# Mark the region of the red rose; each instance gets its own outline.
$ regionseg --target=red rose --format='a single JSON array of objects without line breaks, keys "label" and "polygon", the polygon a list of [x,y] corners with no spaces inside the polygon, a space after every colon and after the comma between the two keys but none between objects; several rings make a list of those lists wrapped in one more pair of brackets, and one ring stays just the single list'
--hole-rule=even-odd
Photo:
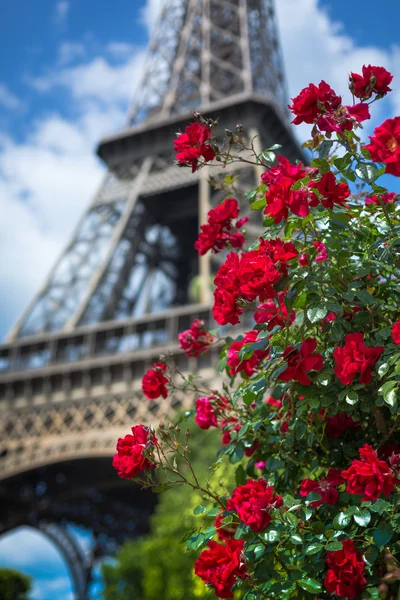
[{"label": "red rose", "polygon": [[308,87],[301,90],[298,96],[292,99],[293,104],[288,108],[296,115],[292,122],[294,124],[306,123],[311,124],[315,122],[322,114],[337,109],[341,104],[341,97],[336,95],[332,89],[325,81],[321,81],[318,87],[311,83]]},{"label": "red rose", "polygon": [[166,399],[168,392],[166,385],[168,381],[164,374],[167,366],[163,363],[153,363],[153,369],[149,369],[144,376],[142,380],[142,390],[145,396],[150,399],[155,399],[161,396]]},{"label": "red rose", "polygon": [[221,421],[222,437],[222,444],[224,445],[228,445],[231,441],[231,431],[233,430],[238,431],[241,429],[241,425],[237,424],[237,419],[233,417],[229,418],[231,419]]},{"label": "red rose", "polygon": [[309,263],[308,257],[307,257],[306,253],[301,253],[298,260],[299,265],[303,267],[308,265]]},{"label": "red rose", "polygon": [[234,198],[227,198],[214,209],[211,209],[208,214],[208,219],[210,223],[225,224],[238,217],[239,213],[239,208],[237,200]]},{"label": "red rose", "polygon": [[374,204],[380,206],[382,201],[382,203],[387,204],[395,201],[397,198],[396,194],[393,192],[389,192],[391,193],[382,194],[381,196],[373,195],[365,198],[365,205],[370,205]]},{"label": "red rose", "polygon": [[400,321],[396,321],[392,326],[392,338],[395,344],[400,344]]},{"label": "red rose", "polygon": [[112,465],[118,471],[118,475],[122,478],[129,479],[135,478],[139,473],[156,467],[156,464],[150,461],[147,457],[143,456],[143,450],[150,446],[155,446],[158,440],[150,430],[142,425],[139,425],[132,428],[132,435],[128,434],[123,438],[119,438],[117,444],[117,454],[114,455]]},{"label": "red rose", "polygon": [[345,206],[345,201],[350,194],[349,186],[345,183],[337,183],[335,176],[331,171],[322,175],[321,179],[317,181],[312,181],[308,183],[309,187],[317,189],[322,197],[321,202],[326,208],[333,209],[334,205]]},{"label": "red rose", "polygon": [[322,262],[328,259],[328,254],[324,243],[319,241],[314,241],[312,242],[317,251],[317,254],[315,258],[315,262]]},{"label": "red rose", "polygon": [[215,526],[217,531],[217,535],[220,540],[225,540],[232,539],[237,531],[238,527],[237,525],[232,523],[228,524],[223,524],[222,522],[224,518],[223,514],[221,512],[216,518],[215,522]]},{"label": "red rose", "polygon": [[261,478],[256,481],[249,478],[245,484],[237,487],[228,501],[226,509],[235,511],[238,515],[239,519],[256,532],[260,532],[267,527],[271,520],[270,511],[274,508],[278,508],[283,505],[283,501],[281,497],[274,493],[274,487],[269,485],[265,479]]},{"label": "red rose", "polygon": [[293,380],[297,381],[303,385],[310,385],[311,381],[306,373],[309,371],[318,371],[322,369],[324,365],[324,363],[322,355],[314,352],[317,346],[317,341],[310,338],[308,338],[303,341],[299,350],[297,350],[292,346],[287,347],[282,356],[287,361],[288,365],[286,369],[278,377],[279,380],[287,382]]},{"label": "red rose", "polygon": [[372,348],[366,346],[364,342],[364,335],[360,333],[353,334],[348,334],[345,338],[345,345],[341,348],[336,348],[333,354],[336,364],[334,371],[342,384],[347,385],[352,384],[357,372],[360,372],[359,382],[365,384],[371,383],[372,375],[371,371],[385,347],[378,346]]},{"label": "red rose", "polygon": [[288,276],[289,261],[298,256],[298,252],[292,242],[282,242],[281,238],[267,239],[260,238],[259,251],[271,258],[274,263],[276,268],[285,276]]},{"label": "red rose", "polygon": [[374,135],[370,137],[371,143],[365,146],[370,152],[371,158],[374,162],[383,162],[386,166],[386,173],[392,174],[400,177],[400,116],[395,118],[386,120],[374,130]]},{"label": "red rose", "polygon": [[178,334],[179,345],[185,352],[186,356],[191,357],[196,357],[208,351],[210,346],[213,342],[214,338],[205,326],[204,321],[197,319],[192,323],[191,328]]},{"label": "red rose", "polygon": [[392,474],[390,467],[385,461],[378,459],[376,453],[371,446],[365,444],[359,451],[361,460],[354,460],[349,468],[341,473],[343,478],[347,480],[347,486],[346,491],[352,494],[363,495],[362,501],[368,501],[377,500],[382,494],[389,496],[398,480]]},{"label": "red rose", "polygon": [[233,229],[242,226],[249,219],[242,219],[234,226],[231,221],[239,216],[239,208],[237,200],[233,198],[226,198],[222,204],[218,205],[215,209],[211,209],[208,214],[208,222],[201,226],[201,232],[194,246],[198,251],[200,255],[204,255],[207,251],[211,249],[216,253],[224,249],[229,245],[236,248],[242,247],[245,241],[243,234]]},{"label": "red rose", "polygon": [[244,548],[244,540],[232,540],[225,541],[225,544],[220,544],[214,541],[208,541],[208,549],[204,550],[194,564],[194,572],[198,576],[207,584],[213,586],[215,593],[218,598],[233,598],[232,587],[236,582],[236,578],[243,579],[247,578],[247,568],[245,564],[243,552]]},{"label": "red rose", "polygon": [[251,377],[257,367],[262,360],[268,356],[270,350],[255,350],[250,358],[246,359],[240,359],[239,356],[240,350],[247,344],[257,342],[258,331],[253,330],[245,333],[243,339],[239,341],[234,341],[229,348],[227,362],[230,368],[229,374],[233,376],[240,372],[244,373],[247,377]]},{"label": "red rose", "polygon": [[267,323],[267,330],[270,331],[276,326],[284,327],[288,324],[290,324],[295,320],[296,314],[293,310],[289,312],[284,302],[285,294],[282,292],[278,292],[278,306],[272,300],[266,303],[260,304],[254,314],[254,318],[257,324]]},{"label": "red rose", "polygon": [[202,429],[206,430],[212,427],[218,427],[217,416],[215,409],[211,403],[209,398],[205,397],[201,397],[196,400],[196,414],[195,421],[198,426]]},{"label": "red rose", "polygon": [[368,65],[369,66],[364,65],[362,69],[362,74],[350,73],[350,89],[354,96],[363,99],[367,99],[371,97],[372,93],[374,93],[383,96],[392,90],[388,87],[394,77],[385,69],[386,68]]},{"label": "red rose", "polygon": [[247,252],[241,256],[238,275],[240,286],[240,294],[246,301],[254,301],[258,296],[261,301],[269,300],[272,297],[276,297],[276,292],[272,286],[280,280],[281,275],[273,261],[262,249],[258,249]]},{"label": "red rose", "polygon": [[277,156],[278,165],[270,168],[270,169],[261,175],[261,179],[266,185],[270,185],[276,182],[283,177],[286,177],[292,180],[292,184],[299,180],[304,178],[309,174],[301,162],[293,166],[285,156]]},{"label": "red rose", "polygon": [[223,325],[229,323],[233,325],[239,323],[239,318],[244,309],[237,305],[237,301],[239,294],[239,281],[238,277],[239,263],[239,258],[238,254],[231,252],[228,255],[224,264],[219,269],[214,280],[216,287],[214,295],[213,317],[218,324]]},{"label": "red rose", "polygon": [[184,133],[181,133],[174,142],[174,147],[177,161],[183,164],[187,163],[192,165],[192,172],[196,172],[198,165],[198,160],[201,156],[207,162],[213,160],[216,154],[215,153],[211,146],[206,143],[211,137],[211,131],[206,125],[195,122],[187,126]]},{"label": "red rose", "polygon": [[318,200],[315,194],[306,187],[299,190],[293,190],[291,186],[295,183],[291,178],[283,176],[271,184],[266,194],[266,206],[264,210],[265,214],[274,219],[274,223],[278,224],[283,220],[288,219],[289,209],[294,214],[298,216],[305,217],[309,215],[309,207],[318,205]]},{"label": "red rose", "polygon": [[338,499],[339,494],[336,488],[344,483],[344,480],[339,470],[332,468],[328,471],[326,479],[325,477],[318,481],[307,479],[303,480],[300,485],[300,496],[305,497],[311,492],[315,492],[321,495],[321,500],[313,501],[310,506],[317,507],[323,504],[335,505]]},{"label": "red rose", "polygon": [[328,568],[324,582],[325,587],[330,594],[335,594],[339,597],[347,598],[350,600],[354,600],[362,591],[367,582],[364,576],[364,562],[361,555],[356,549],[352,540],[344,540],[342,544],[342,549],[332,552],[327,553],[326,561]]},{"label": "red rose", "polygon": [[361,426],[360,423],[355,422],[351,416],[349,416],[345,413],[339,413],[331,417],[326,417],[326,421],[325,434],[329,437],[335,439],[339,438],[346,430],[350,429],[354,429]]}]

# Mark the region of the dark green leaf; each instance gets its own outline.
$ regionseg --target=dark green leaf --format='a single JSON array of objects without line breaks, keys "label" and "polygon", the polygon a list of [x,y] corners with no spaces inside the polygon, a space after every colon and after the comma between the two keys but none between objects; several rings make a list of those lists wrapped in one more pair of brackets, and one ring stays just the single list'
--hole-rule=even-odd
[{"label": "dark green leaf", "polygon": [[313,543],[306,547],[305,552],[308,555],[312,555],[317,553],[321,550],[323,549],[323,545],[319,543]]},{"label": "dark green leaf", "polygon": [[193,511],[193,514],[197,516],[198,515],[205,513],[207,509],[203,506],[202,505],[197,505]]},{"label": "dark green leaf", "polygon": [[311,578],[307,578],[297,582],[300,587],[307,591],[311,593],[317,593],[321,591],[322,589],[322,585],[316,580]]},{"label": "dark green leaf", "polygon": [[370,512],[366,510],[363,510],[358,513],[353,515],[354,520],[358,526],[366,527],[370,522],[371,518]]},{"label": "dark green leaf", "polygon": [[325,548],[328,551],[337,551],[342,549],[342,543],[337,541],[332,541],[327,544]]},{"label": "dark green leaf", "polygon": [[355,172],[360,179],[365,182],[370,184],[374,182],[378,175],[379,169],[375,164],[371,163],[359,163],[356,168]]},{"label": "dark green leaf", "polygon": [[333,523],[333,525],[335,529],[343,529],[350,523],[351,519],[351,515],[343,512],[341,512],[334,518]]},{"label": "dark green leaf", "polygon": [[327,311],[326,308],[320,307],[314,307],[307,310],[307,316],[311,323],[315,323],[321,320],[327,315]]},{"label": "dark green leaf", "polygon": [[303,543],[301,537],[299,535],[295,534],[291,536],[290,539],[294,545],[301,545]]},{"label": "dark green leaf", "polygon": [[390,540],[392,538],[393,532],[392,528],[388,525],[384,525],[373,531],[373,538],[376,545],[380,548],[381,548],[387,544]]}]

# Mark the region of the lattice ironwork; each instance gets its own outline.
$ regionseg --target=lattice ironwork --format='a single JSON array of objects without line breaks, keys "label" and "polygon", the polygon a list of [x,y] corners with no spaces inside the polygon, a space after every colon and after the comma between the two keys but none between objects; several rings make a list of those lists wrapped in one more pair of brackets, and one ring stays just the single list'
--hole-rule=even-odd
[{"label": "lattice ironwork", "polygon": [[174,0],[164,4],[150,48],[144,76],[135,96],[130,112],[129,125],[135,125],[146,119],[155,120],[190,109],[207,106],[218,100],[234,96],[257,94],[267,97],[281,107],[285,107],[287,99],[282,60],[278,38],[273,0]]}]

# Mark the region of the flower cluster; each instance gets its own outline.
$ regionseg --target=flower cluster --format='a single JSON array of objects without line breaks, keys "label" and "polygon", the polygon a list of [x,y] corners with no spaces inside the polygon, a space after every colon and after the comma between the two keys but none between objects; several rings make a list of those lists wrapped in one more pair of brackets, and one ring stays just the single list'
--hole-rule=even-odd
[{"label": "flower cluster", "polygon": [[120,477],[126,479],[133,479],[142,472],[156,468],[156,463],[144,455],[144,450],[153,448],[159,442],[150,429],[141,425],[132,427],[132,435],[128,434],[123,438],[119,438],[117,444],[117,454],[114,455],[113,462],[113,467],[117,470]]},{"label": "flower cluster", "polygon": [[169,381],[165,374],[167,367],[166,363],[154,363],[152,368],[147,371],[142,380],[142,390],[145,396],[149,399],[156,399],[160,397],[166,398],[168,394],[167,385]]},{"label": "flower cluster", "polygon": [[242,302],[252,302],[258,299],[262,302],[278,296],[275,286],[280,280],[282,276],[287,276],[290,261],[299,254],[292,242],[283,242],[279,239],[265,240],[261,238],[257,249],[249,251],[240,255],[235,253],[228,254],[226,261],[219,269],[214,281],[215,285],[213,315],[218,324],[223,325],[228,323],[235,324],[239,322],[243,309]]},{"label": "flower cluster", "polygon": [[[230,249],[216,273],[212,316],[220,328],[211,333],[199,318],[178,337],[181,350],[192,360],[213,347],[220,350],[217,378],[200,364],[195,374],[186,374],[186,356],[177,351],[180,367],[160,362],[153,364],[141,381],[144,395],[151,400],[170,394],[172,405],[186,393],[196,407],[181,416],[177,425],[160,425],[156,433],[140,424],[118,442],[113,464],[121,478],[140,478],[145,487],[156,486],[155,467],[159,467],[161,490],[186,483],[198,497],[192,531],[186,536],[188,549],[200,552],[193,570],[218,598],[305,599],[390,600],[400,596],[400,571],[398,567],[400,482],[400,208],[397,195],[384,187],[390,178],[380,178],[384,173],[400,176],[400,116],[387,120],[375,129],[368,145],[363,144],[354,131],[369,115],[370,105],[390,92],[392,76],[384,67],[365,65],[361,74],[350,73],[350,89],[355,105],[347,105],[325,81],[307,86],[292,100],[293,124],[312,124],[312,138],[306,145],[311,151],[310,167],[275,154],[276,146],[257,152],[240,127],[227,134],[227,144],[218,146],[218,162],[225,167],[247,152],[243,163],[265,168],[260,184],[246,195],[252,210],[259,210],[266,230],[245,250],[237,199],[243,193],[230,176],[214,185],[227,196],[223,202],[211,210],[195,244],[200,255]],[[178,162],[195,170],[214,157],[217,149],[207,122],[199,116],[175,142]],[[218,454],[203,481],[191,463],[189,444],[192,435],[202,435],[206,446],[214,427],[223,435]],[[192,416],[198,428],[181,432],[181,423]],[[225,325],[239,325],[235,336]]]},{"label": "flower cluster", "polygon": [[207,352],[214,341],[213,335],[209,332],[205,326],[204,321],[197,319],[192,324],[190,328],[178,334],[178,339],[180,347],[188,357],[197,357]]},{"label": "flower cluster", "polygon": [[214,209],[211,209],[208,214],[208,220],[206,224],[202,225],[200,234],[194,245],[200,255],[204,255],[210,250],[217,253],[229,246],[233,248],[241,248],[245,242],[245,237],[239,230],[248,221],[248,217],[238,220],[234,226],[231,222],[239,216],[239,208],[237,200],[233,198],[227,198]]},{"label": "flower cluster", "polygon": [[292,122],[297,125],[303,123],[314,124],[320,131],[329,134],[333,132],[343,135],[345,131],[351,131],[355,124],[359,124],[365,120],[370,118],[368,104],[364,103],[360,103],[352,106],[343,106],[342,100],[324,80],[317,86],[311,83],[308,87],[303,89],[298,96],[292,99],[293,104],[288,107],[296,115]]},{"label": "flower cluster", "polygon": [[197,170],[200,157],[206,162],[212,161],[216,155],[214,150],[210,144],[210,140],[212,136],[211,131],[205,124],[195,122],[186,127],[185,133],[180,133],[174,143],[174,147],[178,163],[191,165],[193,173]]}]

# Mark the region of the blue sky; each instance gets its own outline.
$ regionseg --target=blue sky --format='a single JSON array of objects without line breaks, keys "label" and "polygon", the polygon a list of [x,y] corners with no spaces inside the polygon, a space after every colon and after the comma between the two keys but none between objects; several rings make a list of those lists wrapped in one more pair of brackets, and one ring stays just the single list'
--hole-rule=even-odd
[{"label": "blue sky", "polygon": [[[124,125],[128,106],[142,68],[146,41],[157,14],[160,0],[39,0],[14,0],[0,3],[0,51],[2,58],[0,74],[0,273],[3,291],[0,297],[0,337],[4,336],[40,285],[70,235],[77,220],[100,184],[104,168],[94,154],[96,143],[104,134],[116,131]],[[358,71],[364,63],[386,66],[395,76],[393,93],[377,106],[364,134],[367,134],[385,118],[400,114],[400,37],[398,33],[400,6],[397,0],[385,0],[384,10],[379,10],[374,0],[276,0],[281,39],[290,94],[294,95],[311,81],[317,82],[324,77],[338,93],[347,94],[347,75],[351,70]],[[68,575],[56,550],[36,533],[24,530],[0,538],[0,565],[15,566],[35,575],[34,600],[46,600],[56,597],[68,600],[70,589]],[[303,139],[309,131],[307,127],[296,130]],[[392,189],[399,191],[397,181]]]}]

